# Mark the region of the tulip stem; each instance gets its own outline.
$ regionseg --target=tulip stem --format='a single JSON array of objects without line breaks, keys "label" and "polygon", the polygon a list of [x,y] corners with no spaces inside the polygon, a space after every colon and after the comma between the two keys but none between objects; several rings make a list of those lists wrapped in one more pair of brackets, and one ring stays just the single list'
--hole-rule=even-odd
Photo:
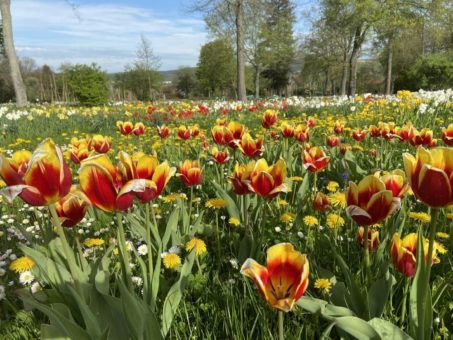
[{"label": "tulip stem", "polygon": [[[148,287],[151,287],[153,275],[153,264],[152,251],[151,236],[151,232],[150,211],[150,207],[151,203],[145,203],[145,211],[146,233],[146,239],[148,254],[147,253],[148,261],[148,270],[149,282]],[[150,299],[152,295],[152,294],[151,295],[148,291]]]},{"label": "tulip stem", "polygon": [[188,232],[191,222],[192,213],[193,197],[193,186],[191,186],[190,189],[189,206],[189,213],[188,211],[189,219],[189,226],[187,226],[187,230]]},{"label": "tulip stem", "polygon": [[410,278],[406,277],[405,278],[405,284],[403,292],[403,298],[402,302],[401,311],[400,324],[402,328],[404,325],[406,313],[407,298],[409,285],[410,283]]},{"label": "tulip stem", "polygon": [[284,340],[284,312],[282,311],[278,311],[278,322],[279,336],[279,340]]},{"label": "tulip stem", "polygon": [[439,210],[440,209],[434,208],[432,209],[431,210],[431,219],[429,233],[429,239],[428,254],[427,258],[426,277],[426,287],[429,288],[430,275],[431,271],[433,254],[434,246],[434,240],[436,232],[437,222],[437,218]]},{"label": "tulip stem", "polygon": [[122,268],[124,272],[127,287],[132,290],[132,277],[130,265],[129,256],[127,250],[125,234],[122,220],[122,216],[121,212],[117,212],[118,236],[118,244],[120,252],[122,259]]}]

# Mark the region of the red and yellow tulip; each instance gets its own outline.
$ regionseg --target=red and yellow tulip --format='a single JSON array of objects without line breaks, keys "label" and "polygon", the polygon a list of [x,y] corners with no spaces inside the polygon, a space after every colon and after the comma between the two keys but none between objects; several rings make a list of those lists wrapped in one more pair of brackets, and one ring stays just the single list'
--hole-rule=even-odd
[{"label": "red and yellow tulip", "polygon": [[263,137],[260,137],[256,139],[253,139],[249,133],[244,133],[241,140],[237,144],[240,151],[245,155],[252,158],[256,157],[261,156],[264,151],[263,142]]},{"label": "red and yellow tulip", "polygon": [[313,173],[319,172],[323,170],[327,165],[329,161],[330,158],[326,156],[325,152],[324,151],[321,147],[311,147],[308,151],[304,150],[304,158],[303,156],[304,165],[305,169]]},{"label": "red and yellow tulip", "polygon": [[287,122],[283,122],[280,127],[282,137],[285,138],[290,138],[294,137],[294,126],[290,124]]},{"label": "red and yellow tulip", "polygon": [[394,211],[400,207],[400,198],[396,197],[393,197],[393,193],[391,190],[387,190],[384,182],[375,176],[371,175],[362,179],[357,186],[354,182],[350,182],[345,194],[346,196],[347,205],[346,212],[359,226],[367,226],[378,223],[386,218]]},{"label": "red and yellow tulip", "polygon": [[137,122],[134,127],[133,131],[134,135],[139,136],[144,134],[145,132],[145,127],[143,123],[139,122]]},{"label": "red and yellow tulip", "polygon": [[134,130],[134,126],[132,122],[127,121],[125,122],[121,121],[117,121],[116,125],[121,134],[126,136],[130,135],[133,131]]},{"label": "red and yellow tulip", "polygon": [[261,159],[256,162],[250,176],[250,181],[248,182],[249,190],[263,197],[270,199],[274,198],[281,192],[287,192],[288,189],[285,183],[286,173],[286,165],[284,161],[280,160],[275,164],[271,166],[268,165],[265,159]]},{"label": "red and yellow tulip", "polygon": [[255,162],[251,161],[246,165],[241,165],[236,162],[232,176],[228,177],[228,181],[233,187],[233,191],[238,195],[243,195],[252,192],[249,188],[248,184],[250,180],[250,176],[255,166]]},{"label": "red and yellow tulip", "polygon": [[364,140],[366,136],[366,131],[362,129],[358,128],[359,129],[354,129],[352,132],[352,136],[356,141],[360,142]]},{"label": "red and yellow tulip", "polygon": [[453,123],[451,124],[449,124],[448,127],[442,129],[442,132],[441,137],[444,142],[447,146],[453,146]]},{"label": "red and yellow tulip", "polygon": [[93,136],[91,140],[91,144],[94,150],[99,153],[107,153],[110,149],[112,144],[112,140],[110,137],[106,137],[98,134]]},{"label": "red and yellow tulip", "polygon": [[269,109],[265,111],[262,118],[262,127],[266,129],[268,129],[274,125],[277,121],[278,117],[278,111],[272,110],[273,109]]},{"label": "red and yellow tulip", "polygon": [[58,201],[55,205],[56,210],[61,222],[62,226],[67,227],[72,227],[79,223],[83,219],[90,204],[89,200],[85,194],[81,191],[77,189],[69,193],[64,197]]},{"label": "red and yellow tulip", "polygon": [[[379,231],[375,230],[372,230],[372,228],[368,229],[368,247],[369,251],[375,251],[378,249],[379,243]],[[359,227],[357,236],[359,244],[363,248],[365,243],[364,234],[365,231],[363,227]]]},{"label": "red and yellow tulip", "polygon": [[178,175],[182,181],[186,186],[194,186],[200,184],[202,179],[202,173],[201,169],[200,162],[196,160],[185,160],[184,163],[180,162],[179,168],[180,172]]},{"label": "red and yellow tulip", "polygon": [[416,197],[424,203],[429,206],[438,208],[442,207],[446,207],[453,204],[453,148],[440,147],[429,150],[419,147],[415,157],[407,153],[403,155],[405,171],[410,186]]},{"label": "red and yellow tulip", "polygon": [[162,126],[158,126],[157,129],[159,137],[163,139],[168,137],[170,133],[170,132],[169,128],[165,125],[160,125]]},{"label": "red and yellow tulip", "polygon": [[65,160],[59,147],[54,143],[52,139],[47,139],[38,145],[35,151],[31,154],[27,151],[20,151],[15,153],[11,159],[6,158],[4,155],[0,155],[0,176],[7,186],[1,190],[2,194],[12,201],[18,195],[27,203],[34,206],[40,206],[52,204],[56,202],[67,194],[70,190],[72,182],[71,172]]},{"label": "red and yellow tulip", "polygon": [[188,129],[185,125],[181,125],[178,129],[177,136],[178,134],[178,137],[184,140],[186,140],[190,138],[191,136],[191,131],[189,127]]},{"label": "red and yellow tulip", "polygon": [[294,249],[293,245],[286,243],[282,243],[270,247],[267,252],[267,267],[262,266],[254,260],[250,258],[246,260],[241,269],[241,273],[254,281],[261,295],[272,307],[285,312],[291,311],[296,301],[300,299],[308,286],[309,280],[309,263],[307,257]]},{"label": "red and yellow tulip", "polygon": [[313,208],[317,211],[321,212],[325,212],[330,209],[331,209],[331,205],[330,205],[328,197],[323,193],[321,192],[317,192],[313,200]]},{"label": "red and yellow tulip", "polygon": [[305,142],[308,139],[309,135],[309,129],[306,125],[302,124],[297,125],[297,126],[294,131],[294,135],[295,139],[301,142]]},{"label": "red and yellow tulip", "polygon": [[211,153],[213,160],[218,164],[223,164],[227,163],[229,159],[229,155],[228,150],[222,151],[218,151],[220,150],[216,147],[214,147],[213,149],[212,147]]},{"label": "red and yellow tulip", "polygon": [[392,191],[393,197],[397,197],[402,198],[409,188],[406,177],[405,172],[399,169],[397,169],[390,172],[383,173],[379,172],[376,172],[375,175],[377,177],[385,184],[386,189]]}]

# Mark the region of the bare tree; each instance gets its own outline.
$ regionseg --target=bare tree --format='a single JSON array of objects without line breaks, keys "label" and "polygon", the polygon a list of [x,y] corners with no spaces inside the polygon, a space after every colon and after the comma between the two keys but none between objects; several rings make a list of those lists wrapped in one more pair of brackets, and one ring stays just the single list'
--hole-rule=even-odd
[{"label": "bare tree", "polygon": [[10,71],[14,89],[15,93],[16,101],[17,105],[21,106],[27,104],[27,98],[25,85],[23,81],[18,60],[15,49],[14,44],[12,28],[12,22],[10,8],[10,0],[0,0],[0,11],[2,19],[3,33],[3,37],[5,54],[9,62]]}]

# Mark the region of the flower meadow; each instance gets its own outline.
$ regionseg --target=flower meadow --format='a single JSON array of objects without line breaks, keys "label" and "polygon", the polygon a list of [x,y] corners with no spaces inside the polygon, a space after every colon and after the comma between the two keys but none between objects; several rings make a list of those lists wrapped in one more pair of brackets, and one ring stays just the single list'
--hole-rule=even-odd
[{"label": "flower meadow", "polygon": [[453,330],[453,308],[451,238],[453,216],[453,90],[430,92],[399,91],[395,96],[364,95],[355,97],[279,98],[246,102],[208,101],[121,103],[89,108],[60,105],[34,105],[19,109],[8,105],[0,107],[0,333],[4,339],[165,339],[449,339]]}]

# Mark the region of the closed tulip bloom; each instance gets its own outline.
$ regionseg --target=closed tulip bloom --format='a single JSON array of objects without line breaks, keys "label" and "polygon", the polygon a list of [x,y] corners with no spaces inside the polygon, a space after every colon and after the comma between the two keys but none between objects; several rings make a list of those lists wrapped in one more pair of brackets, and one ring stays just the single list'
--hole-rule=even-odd
[{"label": "closed tulip bloom", "polygon": [[424,203],[429,206],[438,208],[442,207],[446,207],[453,204],[453,149],[446,147],[440,147],[429,150],[419,147],[415,157],[407,153],[403,154],[404,164],[406,174],[410,186],[416,197]]},{"label": "closed tulip bloom", "polygon": [[243,136],[245,132],[245,126],[238,122],[237,122],[231,121],[233,122],[228,123],[227,127],[224,129],[223,133],[224,143],[228,145],[230,148],[234,148],[234,149],[238,147],[238,143],[241,141]]},{"label": "closed tulip bloom", "polygon": [[313,117],[308,117],[307,122],[307,124],[309,128],[313,128],[315,126],[316,122],[315,118]]},{"label": "closed tulip bloom", "polygon": [[[414,233],[407,234],[402,240],[397,233],[395,233],[392,240],[391,253],[392,260],[396,269],[401,273],[407,277],[413,277],[416,271],[417,265],[416,261],[417,257],[418,235]],[[438,249],[438,245],[436,241],[434,244],[433,253],[432,264],[440,263],[440,259],[437,255]],[[427,239],[423,238],[423,249],[425,261],[427,263],[428,247],[429,243]]]},{"label": "closed tulip bloom", "polygon": [[352,131],[352,136],[356,141],[360,142],[364,140],[366,136],[366,131],[362,129],[359,128]]},{"label": "closed tulip bloom", "polygon": [[261,295],[272,307],[285,312],[291,311],[296,301],[300,299],[308,286],[309,280],[309,263],[307,257],[294,249],[293,245],[289,243],[282,243],[270,247],[267,252],[267,267],[262,266],[254,260],[250,258],[246,260],[241,269],[241,273],[254,281]]},{"label": "closed tulip bloom", "polygon": [[415,130],[413,137],[408,141],[414,146],[418,146],[422,145],[430,147],[436,146],[434,145],[437,144],[437,141],[434,141],[433,136],[433,131],[430,129],[424,128],[420,131]]},{"label": "closed tulip bloom", "polygon": [[70,152],[70,157],[72,161],[76,164],[80,164],[80,162],[87,158],[91,155],[91,153],[88,149],[88,146],[83,144],[78,145],[80,146],[72,146]]},{"label": "closed tulip bloom", "polygon": [[400,140],[403,141],[409,141],[413,138],[415,130],[416,130],[413,126],[413,125],[409,123],[399,129],[397,129],[396,133]]},{"label": "closed tulip bloom", "polygon": [[260,156],[264,152],[263,141],[263,137],[258,137],[260,138],[254,139],[252,138],[249,133],[245,133],[242,137],[241,141],[237,144],[240,151],[245,155],[252,158]]},{"label": "closed tulip bloom", "polygon": [[392,191],[393,197],[397,197],[402,198],[409,188],[407,181],[405,172],[399,169],[396,169],[391,172],[382,174],[381,172],[375,173],[375,176],[379,178],[385,185],[386,189]]},{"label": "closed tulip bloom", "polygon": [[186,140],[190,138],[191,137],[191,133],[190,129],[183,125],[181,126],[180,126],[177,133],[179,138]]},{"label": "closed tulip bloom", "polygon": [[167,137],[168,137],[170,132],[168,127],[165,125],[160,125],[162,126],[158,126],[157,129],[159,137],[163,139]]},{"label": "closed tulip bloom", "polygon": [[337,121],[334,126],[334,132],[337,134],[341,134],[344,130],[344,124],[341,123]]},{"label": "closed tulip bloom", "polygon": [[145,127],[143,123],[139,122],[135,124],[133,131],[134,135],[139,136],[144,134],[145,132]]},{"label": "closed tulip bloom", "polygon": [[[368,229],[368,247],[369,251],[375,251],[378,249],[379,243],[379,231],[370,229]],[[357,237],[360,245],[363,249],[365,243],[364,234],[364,229],[363,227],[359,227]]]},{"label": "closed tulip bloom", "polygon": [[133,132],[134,128],[134,126],[132,122],[126,121],[128,122],[118,121],[116,124],[118,129],[122,135],[128,136],[129,135]]},{"label": "closed tulip bloom", "polygon": [[453,123],[451,124],[449,124],[447,128],[443,128],[442,131],[441,137],[444,142],[447,146],[453,146]]},{"label": "closed tulip bloom", "polygon": [[215,125],[211,130],[211,135],[213,140],[215,144],[220,145],[224,145],[225,143],[224,135],[225,133],[225,129],[226,129],[224,125]]},{"label": "closed tulip bloom", "polygon": [[195,126],[190,127],[191,135],[192,137],[196,137],[200,134],[200,130],[198,125],[193,125]]},{"label": "closed tulip bloom", "polygon": [[92,139],[91,140],[91,144],[94,150],[99,153],[106,153],[110,150],[112,142],[111,138],[100,135],[94,135]]},{"label": "closed tulip bloom", "polygon": [[20,151],[15,153],[11,159],[6,158],[4,155],[0,155],[0,176],[7,186],[0,191],[7,199],[12,200],[19,195],[26,203],[35,206],[42,206],[52,204],[56,202],[67,194],[70,190],[72,182],[71,172],[66,162],[63,157],[61,150],[51,139],[47,139],[40,143],[31,156],[29,152]]},{"label": "closed tulip bloom", "polygon": [[309,129],[306,125],[300,124],[299,124],[294,131],[294,138],[301,142],[305,142],[308,139],[309,135]]},{"label": "closed tulip bloom", "polygon": [[331,205],[330,205],[328,197],[325,194],[321,192],[317,192],[313,200],[313,208],[318,211],[321,212],[325,212],[330,209],[331,209]]},{"label": "closed tulip bloom", "polygon": [[89,200],[85,194],[81,191],[77,189],[69,193],[55,204],[56,210],[61,222],[62,226],[67,227],[72,227],[79,223],[83,219],[90,204]]},{"label": "closed tulip bloom", "polygon": [[321,147],[311,147],[308,151],[304,150],[304,158],[303,156],[304,165],[305,169],[313,173],[322,171],[327,165],[329,161],[330,157],[327,157],[325,153]]},{"label": "closed tulip bloom", "polygon": [[242,195],[247,194],[253,192],[249,188],[248,184],[250,181],[250,176],[255,166],[255,162],[251,161],[246,165],[241,165],[237,163],[236,164],[232,175],[228,177],[228,181],[233,187],[233,191],[238,195]]},{"label": "closed tulip bloom", "polygon": [[211,154],[214,160],[217,164],[224,164],[228,162],[229,158],[229,154],[227,150],[223,151],[219,151],[218,148],[214,147],[211,152]]},{"label": "closed tulip bloom", "polygon": [[381,135],[380,129],[377,126],[373,125],[369,127],[369,130],[370,136],[376,138],[376,137],[380,137]]},{"label": "closed tulip bloom", "polygon": [[278,111],[272,110],[273,109],[269,109],[265,111],[262,118],[262,127],[266,129],[268,129],[274,125],[277,121],[278,115]]},{"label": "closed tulip bloom", "polygon": [[280,128],[282,137],[285,138],[290,138],[294,137],[294,126],[286,122],[283,122]]},{"label": "closed tulip bloom", "polygon": [[347,207],[346,210],[347,214],[360,226],[367,226],[378,223],[386,218],[394,211],[400,207],[400,199],[397,197],[393,197],[393,194],[391,190],[387,190],[384,182],[375,176],[371,175],[362,179],[357,186],[354,182],[350,182],[346,192]]},{"label": "closed tulip bloom", "polygon": [[284,161],[280,160],[275,164],[271,166],[268,165],[265,159],[259,159],[256,163],[250,175],[250,181],[248,184],[250,190],[263,197],[270,199],[274,198],[281,192],[287,192],[288,189],[285,183],[286,173],[286,166]]},{"label": "closed tulip bloom", "polygon": [[194,161],[190,160],[186,160],[182,163],[181,161],[179,168],[180,172],[178,175],[186,186],[192,186],[197,185],[201,183],[202,177],[201,167],[199,161],[195,160]]},{"label": "closed tulip bloom", "polygon": [[334,147],[338,146],[338,145],[340,141],[339,137],[332,135],[327,137],[327,145],[331,146],[329,147]]}]

